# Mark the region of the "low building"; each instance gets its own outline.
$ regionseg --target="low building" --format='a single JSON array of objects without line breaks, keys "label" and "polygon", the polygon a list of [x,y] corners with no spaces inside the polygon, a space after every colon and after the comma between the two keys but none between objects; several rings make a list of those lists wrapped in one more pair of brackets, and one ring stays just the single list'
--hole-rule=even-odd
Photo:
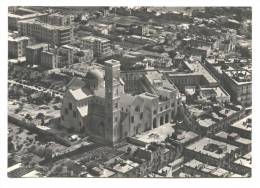
[{"label": "low building", "polygon": [[240,148],[242,154],[245,154],[251,151],[251,140],[250,140],[246,138],[241,137],[238,133],[228,133],[224,131],[220,131],[222,132],[217,133],[213,136],[212,137],[217,140],[231,144]]},{"label": "low building", "polygon": [[188,161],[191,159],[195,159],[204,163],[215,166],[219,166],[226,169],[226,168],[231,162],[232,161],[236,160],[240,155],[240,149],[236,146],[231,145],[224,142],[221,142],[210,138],[204,137],[198,141],[188,146],[184,149],[184,156],[186,161]]},{"label": "low building", "polygon": [[135,177],[139,177],[140,168],[140,164],[137,163],[128,159],[123,159],[119,157],[114,159],[113,159],[104,163],[107,168],[115,173],[116,173],[116,177],[131,177],[131,178]]},{"label": "low building", "polygon": [[232,132],[238,133],[240,136],[248,139],[251,139],[252,127],[252,116],[250,115],[245,117],[244,118],[237,121],[231,124],[228,128],[229,131]]},{"label": "low building", "polygon": [[115,172],[104,167],[100,165],[101,166],[96,166],[90,169],[89,170],[89,175],[88,173],[87,177],[97,177],[104,178],[113,177],[117,177],[116,172]]},{"label": "low building", "polygon": [[235,173],[232,173],[224,169],[217,166],[208,165],[208,164],[201,162],[195,159],[193,159],[187,162],[183,165],[183,172],[194,175],[199,175],[202,177],[219,177],[217,178],[224,177],[230,177],[230,176]]}]

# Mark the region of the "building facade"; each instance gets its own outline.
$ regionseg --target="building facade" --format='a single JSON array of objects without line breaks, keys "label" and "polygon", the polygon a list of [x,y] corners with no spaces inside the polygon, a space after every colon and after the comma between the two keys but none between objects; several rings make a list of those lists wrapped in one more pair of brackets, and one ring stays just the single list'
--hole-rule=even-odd
[{"label": "building facade", "polygon": [[[154,85],[153,80],[148,87],[151,87],[151,93],[146,92],[135,95],[131,95],[125,92],[125,83],[120,75],[120,62],[115,60],[107,60],[105,64],[104,70],[89,70],[84,79],[74,78],[68,86],[68,89],[63,99],[61,111],[61,124],[65,127],[77,131],[84,131],[90,135],[108,144],[114,144],[123,139],[160,126],[170,122],[175,116],[177,112],[178,91],[173,87],[167,86],[164,84],[158,85]],[[151,82],[148,78],[146,81]],[[149,78],[153,76],[148,75]]]},{"label": "building facade", "polygon": [[9,36],[8,39],[8,56],[11,58],[17,58],[25,56],[26,47],[30,44],[30,39],[27,37],[13,37]]},{"label": "building facade", "polygon": [[252,104],[252,75],[250,71],[244,70],[225,70],[227,71],[223,71],[223,74],[224,84],[226,88],[226,89],[230,94],[232,99],[237,102],[243,105],[245,105],[247,106]]},{"label": "building facade", "polygon": [[51,25],[62,26],[71,26],[69,25],[73,24],[74,20],[74,16],[72,15],[64,15],[57,13],[53,13],[53,14],[41,16],[40,19],[42,21],[46,23]]},{"label": "building facade", "polygon": [[56,26],[40,22],[34,19],[30,19],[30,20],[19,21],[18,24],[18,31],[20,35],[23,35],[35,38],[35,39],[40,41],[45,42],[59,46],[63,45],[68,44],[70,43],[73,37],[73,34],[72,27],[68,26]]},{"label": "building facade", "polygon": [[84,49],[89,49],[93,50],[94,54],[95,57],[100,58],[108,57],[112,55],[111,42],[110,40],[103,38],[91,36],[89,36],[82,39],[82,45]]},{"label": "building facade", "polygon": [[44,43],[40,43],[40,44],[31,45],[26,47],[26,59],[28,63],[32,65],[35,64],[40,65],[41,63],[41,52],[46,49],[48,48],[48,44]]}]

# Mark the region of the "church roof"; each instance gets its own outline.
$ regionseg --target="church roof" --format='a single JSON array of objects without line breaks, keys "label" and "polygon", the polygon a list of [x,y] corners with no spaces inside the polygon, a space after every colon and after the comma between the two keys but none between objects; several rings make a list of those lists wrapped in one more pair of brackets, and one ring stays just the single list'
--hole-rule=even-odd
[{"label": "church roof", "polygon": [[84,106],[80,107],[77,107],[78,110],[82,118],[83,117],[84,117],[88,115],[88,106]]},{"label": "church roof", "polygon": [[80,88],[85,86],[85,82],[81,79],[77,77],[73,77],[72,80],[65,86],[69,89],[75,89]]},{"label": "church roof", "polygon": [[92,69],[88,71],[86,75],[86,79],[91,79],[89,80],[96,79],[99,81],[100,81],[104,80],[104,74],[101,70],[97,69]]},{"label": "church roof", "polygon": [[79,88],[75,90],[70,89],[69,91],[76,101],[77,100],[81,100],[86,98],[89,96],[84,92],[83,92],[81,88]]}]

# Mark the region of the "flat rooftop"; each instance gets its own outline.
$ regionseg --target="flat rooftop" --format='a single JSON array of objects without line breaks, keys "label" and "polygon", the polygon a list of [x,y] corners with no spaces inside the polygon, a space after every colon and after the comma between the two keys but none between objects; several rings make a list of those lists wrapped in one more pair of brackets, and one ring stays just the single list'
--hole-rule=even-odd
[{"label": "flat rooftop", "polygon": [[247,70],[242,69],[240,70],[229,70],[223,71],[235,84],[239,85],[248,84],[252,82],[252,74],[251,72]]},{"label": "flat rooftop", "polygon": [[251,160],[249,160],[244,158],[240,158],[235,161],[234,162],[234,163],[239,164],[246,167],[251,168],[252,168],[252,164]]},{"label": "flat rooftop", "polygon": [[[201,154],[210,156],[217,159],[221,159],[227,155],[225,154],[231,153],[231,152],[236,150],[239,149],[238,147],[222,142],[209,138],[205,137],[198,141],[186,147],[186,149],[191,150],[195,152],[201,153]],[[214,145],[220,148],[222,148],[222,152],[217,153],[215,150],[213,151],[206,150],[205,147],[210,145]]]},{"label": "flat rooftop", "polygon": [[62,26],[52,25],[42,22],[40,22],[40,21],[33,18],[33,19],[22,20],[18,22],[21,23],[35,24],[39,25],[44,28],[51,30],[67,30],[72,28],[69,26]]},{"label": "flat rooftop", "polygon": [[244,118],[236,122],[229,126],[233,127],[247,131],[251,131],[250,132],[252,131],[252,127],[251,126],[247,126],[249,125],[243,122],[247,122],[248,119],[252,119],[252,115],[248,115],[250,116],[247,116]]},{"label": "flat rooftop", "polygon": [[14,12],[10,12],[8,13],[8,17],[20,19],[25,19],[32,18],[38,16],[44,15],[48,13],[42,13],[28,9],[23,8],[19,8],[15,11]]},{"label": "flat rooftop", "polygon": [[[240,137],[236,139],[235,138],[235,142],[243,144],[247,144],[245,145],[250,144],[251,144],[251,140],[244,138]],[[227,139],[227,138],[229,134],[230,133],[228,133],[224,131],[221,131],[218,133],[214,135],[220,138]]]},{"label": "flat rooftop", "polygon": [[8,41],[18,42],[24,40],[28,40],[31,39],[25,36],[21,36],[17,37],[8,36]]},{"label": "flat rooftop", "polygon": [[123,173],[123,174],[126,173],[139,166],[139,164],[134,162],[130,160],[123,160],[122,162],[117,164],[112,167],[113,169],[114,170],[118,172]]},{"label": "flat rooftop", "polygon": [[225,169],[209,165],[201,162],[195,159],[192,159],[192,160],[184,164],[184,166],[186,166],[200,171],[206,173],[216,176],[220,177],[227,176],[229,172],[230,171],[225,170]]},{"label": "flat rooftop", "polygon": [[205,127],[209,127],[215,124],[217,122],[210,118],[206,118],[204,119],[198,119],[197,122],[198,122],[200,126]]},{"label": "flat rooftop", "polygon": [[37,43],[39,44],[36,44],[32,45],[26,47],[32,49],[37,49],[42,47],[46,47],[49,45],[46,43]]},{"label": "flat rooftop", "polygon": [[183,144],[189,141],[198,137],[199,135],[191,131],[182,131],[182,133],[178,135],[177,136],[178,143],[179,142]]},{"label": "flat rooftop", "polygon": [[163,125],[159,127],[148,131],[137,135],[134,137],[132,138],[145,143],[148,144],[152,142],[155,142],[160,143],[164,141],[167,137],[167,136],[171,136],[174,131],[175,131],[172,124],[168,123],[168,124]]},{"label": "flat rooftop", "polygon": [[185,64],[190,70],[191,71],[195,73],[197,73],[203,75],[209,83],[215,83],[217,82],[215,78],[209,73],[199,61],[194,61],[190,62],[184,62]]},{"label": "flat rooftop", "polygon": [[[105,178],[106,177],[110,177],[114,175],[115,173],[116,175],[116,173],[106,168],[100,167],[96,167],[92,168],[92,171],[96,173],[97,173],[97,174],[89,173],[87,177],[101,177]],[[100,175],[96,175],[98,174],[99,174]]]},{"label": "flat rooftop", "polygon": [[88,37],[83,37],[82,40],[93,41],[97,40],[101,42],[110,42],[110,40],[108,39],[95,36],[86,36]]},{"label": "flat rooftop", "polygon": [[222,97],[229,96],[227,92],[223,89],[220,87],[215,87],[211,88],[201,88],[201,92],[203,96],[204,95],[206,96],[210,94],[214,94],[218,97]]}]

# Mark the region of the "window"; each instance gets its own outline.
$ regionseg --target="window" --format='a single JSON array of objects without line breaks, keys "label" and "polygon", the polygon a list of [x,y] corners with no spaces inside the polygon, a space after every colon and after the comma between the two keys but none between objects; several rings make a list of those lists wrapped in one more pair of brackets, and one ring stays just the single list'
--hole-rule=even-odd
[{"label": "window", "polygon": [[140,120],[144,119],[143,118],[143,111],[140,115]]},{"label": "window", "polygon": [[65,114],[68,114],[68,110],[69,109],[65,108]]},{"label": "window", "polygon": [[64,120],[64,116],[62,114],[61,119]]},{"label": "window", "polygon": [[76,118],[76,113],[77,112],[73,111],[73,117]]},{"label": "window", "polygon": [[168,109],[168,105],[167,106],[166,104],[165,109]]},{"label": "window", "polygon": [[118,119],[116,118],[118,117],[115,117],[115,121],[116,123]]},{"label": "window", "polygon": [[131,123],[134,123],[134,116],[131,116]]},{"label": "window", "polygon": [[163,111],[163,107],[160,107],[160,111]]},{"label": "window", "polygon": [[157,114],[157,110],[154,110],[153,113],[156,114]]},{"label": "window", "polygon": [[174,103],[173,104],[172,102],[171,107],[174,107]]},{"label": "window", "polygon": [[72,110],[72,103],[69,103],[69,109]]},{"label": "window", "polygon": [[140,107],[138,106],[136,106],[135,111],[138,112],[140,111]]},{"label": "window", "polygon": [[114,109],[115,107],[117,110],[118,106],[118,103],[115,103],[114,105]]}]

